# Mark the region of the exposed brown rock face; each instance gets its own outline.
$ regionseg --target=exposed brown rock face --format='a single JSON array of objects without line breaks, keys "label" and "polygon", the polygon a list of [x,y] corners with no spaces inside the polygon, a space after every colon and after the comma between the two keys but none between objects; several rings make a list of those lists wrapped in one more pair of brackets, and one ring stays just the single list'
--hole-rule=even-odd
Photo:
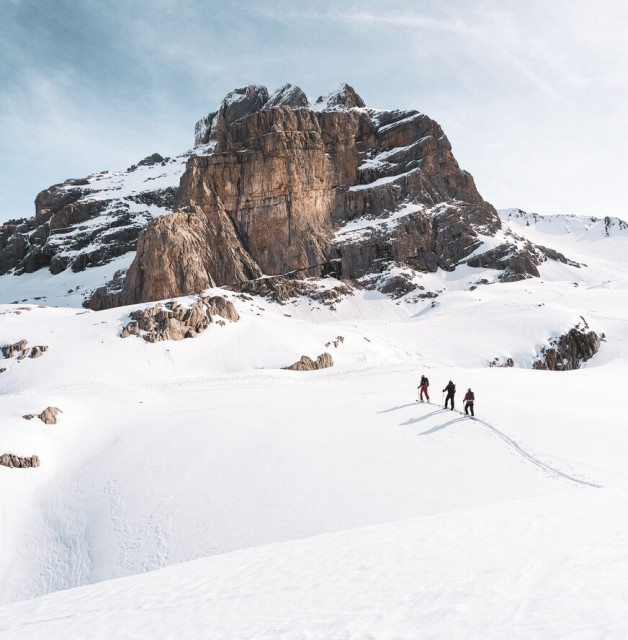
[{"label": "exposed brown rock face", "polygon": [[30,457],[22,457],[9,453],[0,455],[0,465],[12,468],[32,468],[40,466],[40,461],[38,456],[34,455]]},{"label": "exposed brown rock face", "polygon": [[134,320],[126,326],[121,333],[121,337],[140,336],[145,340],[152,343],[164,340],[180,340],[194,337],[203,331],[213,322],[216,315],[228,320],[235,322],[239,320],[239,316],[232,302],[220,296],[202,298],[192,303],[189,307],[185,307],[176,301],[169,302],[164,305],[158,305],[133,312],[129,315]]},{"label": "exposed brown rock face", "polygon": [[581,363],[590,359],[598,352],[600,345],[600,339],[594,331],[587,331],[588,326],[583,319],[583,325],[578,325],[565,334],[550,342],[552,347],[542,349],[542,358],[533,363],[533,369],[559,371],[566,371],[580,368]]},{"label": "exposed brown rock face", "polygon": [[316,360],[313,360],[309,357],[304,355],[295,363],[287,367],[284,367],[285,370],[300,371],[309,371],[332,367],[333,365],[333,359],[329,353],[326,352],[318,356]]},{"label": "exposed brown rock face", "polygon": [[[377,111],[365,109],[361,98],[346,84],[312,108],[305,108],[302,92],[294,87],[283,87],[270,97],[264,87],[251,86],[230,93],[218,109],[196,124],[197,145],[215,144],[211,154],[190,156],[174,205],[178,212],[153,221],[140,236],[136,258],[120,293],[97,292],[89,305],[94,309],[173,297],[196,292],[210,286],[230,286],[265,274],[272,275],[306,269],[309,276],[333,272],[342,278],[358,278],[372,271],[378,261],[402,262],[422,271],[451,269],[479,245],[478,232],[491,234],[501,227],[495,209],[481,198],[470,175],[460,169],[439,124],[416,111]],[[404,205],[409,209],[394,225],[377,226],[360,234],[338,233],[348,222],[398,211]]]},{"label": "exposed brown rock face", "polygon": [[28,343],[27,339],[22,339],[16,343],[8,345],[1,347],[2,354],[5,359],[9,359],[10,358],[25,351]]},{"label": "exposed brown rock face", "polygon": [[58,414],[63,412],[56,407],[47,407],[38,417],[46,424],[56,424],[58,420],[57,419]]},{"label": "exposed brown rock face", "polygon": [[48,350],[48,346],[44,345],[38,345],[31,348],[32,349],[27,348],[28,342],[25,338],[19,341],[19,342],[1,347],[0,350],[4,358],[7,359],[11,358],[17,355],[19,360],[25,359],[26,357],[35,358],[39,357]]}]

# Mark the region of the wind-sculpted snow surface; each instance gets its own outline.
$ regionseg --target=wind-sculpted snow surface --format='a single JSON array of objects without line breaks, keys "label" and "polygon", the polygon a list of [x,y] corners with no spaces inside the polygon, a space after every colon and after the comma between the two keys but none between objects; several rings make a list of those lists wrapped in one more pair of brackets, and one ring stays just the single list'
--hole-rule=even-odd
[{"label": "wind-sculpted snow surface", "polygon": [[545,640],[623,638],[628,634],[624,597],[628,589],[628,563],[625,552],[626,533],[625,492],[592,489],[521,502],[507,502],[471,510],[462,510],[250,549],[179,565],[147,575],[123,579],[0,608],[0,634],[27,640],[38,638],[89,637],[94,640],[117,638],[144,640],[214,638],[264,640],[271,637],[279,640],[345,638],[352,640],[438,638],[485,640],[489,638],[532,638]]}]

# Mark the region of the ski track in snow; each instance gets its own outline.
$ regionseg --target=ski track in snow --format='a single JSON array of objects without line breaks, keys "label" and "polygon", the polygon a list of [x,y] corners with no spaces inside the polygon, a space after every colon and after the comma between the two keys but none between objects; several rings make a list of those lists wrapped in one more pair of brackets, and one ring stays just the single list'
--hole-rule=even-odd
[{"label": "ski track in snow", "polygon": [[470,419],[483,425],[498,436],[512,447],[521,455],[528,459],[532,463],[554,475],[561,477],[577,484],[597,488],[601,488],[604,486],[587,480],[577,478],[566,473],[538,459],[526,451],[516,442],[504,433],[488,423],[475,417]]},{"label": "ski track in snow", "polygon": [[[461,415],[461,419],[455,421],[471,421],[481,424],[505,442],[520,455],[538,467],[552,475],[580,485],[596,488],[603,488],[603,485],[570,475],[542,461],[524,449],[515,441],[497,428],[485,421],[477,417],[471,416],[461,411],[457,410],[446,409],[442,406],[432,402],[418,403],[421,404],[428,404],[439,408],[444,411]],[[444,428],[445,425],[440,425],[429,431],[434,431]]]}]

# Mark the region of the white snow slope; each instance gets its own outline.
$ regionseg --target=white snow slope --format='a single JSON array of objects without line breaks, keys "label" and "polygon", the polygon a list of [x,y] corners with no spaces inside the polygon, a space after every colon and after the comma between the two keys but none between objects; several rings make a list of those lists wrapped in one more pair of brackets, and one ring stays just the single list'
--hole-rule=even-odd
[{"label": "white snow slope", "polygon": [[[558,222],[529,223],[505,211],[515,231],[588,267],[546,262],[539,279],[469,288],[492,272],[468,268],[424,276],[426,289],[443,291],[433,302],[410,295],[396,302],[373,292],[358,292],[330,308],[304,300],[284,306],[227,293],[242,316],[238,323],[214,324],[194,340],[152,344],[118,337],[131,308],[88,313],[82,309],[0,305],[0,346],[22,339],[50,347],[39,359],[0,359],[0,453],[41,456],[39,469],[0,469],[0,638],[167,638],[260,639],[628,638],[628,427],[623,404],[628,358],[628,233],[607,234],[581,224],[557,231]],[[540,348],[581,320],[606,337],[598,354],[576,372],[544,372],[529,369]],[[457,410],[468,386],[476,392],[476,421],[441,407],[441,390],[450,378],[457,384]],[[315,357],[326,350],[334,356],[334,368],[308,374],[281,370],[304,354]],[[51,405],[63,409],[57,425],[21,418]],[[416,403],[416,385],[421,372],[430,377],[432,404]],[[515,360],[515,368],[488,368],[495,357]]]}]

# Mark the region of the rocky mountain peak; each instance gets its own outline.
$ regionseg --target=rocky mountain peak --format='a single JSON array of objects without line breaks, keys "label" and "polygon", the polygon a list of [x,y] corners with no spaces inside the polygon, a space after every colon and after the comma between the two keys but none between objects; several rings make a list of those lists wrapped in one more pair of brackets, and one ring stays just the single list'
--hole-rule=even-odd
[{"label": "rocky mountain peak", "polygon": [[341,107],[348,108],[363,108],[366,106],[363,100],[351,86],[345,83],[341,83],[327,95],[319,97],[316,101],[316,106],[321,105],[325,108],[330,109]]},{"label": "rocky mountain peak", "polygon": [[198,121],[195,126],[195,146],[203,145],[220,137],[220,131],[224,131],[225,127],[234,122],[265,109],[276,107],[285,106],[295,109],[308,107],[318,111],[339,109],[364,108],[365,104],[363,100],[351,86],[345,83],[341,83],[329,93],[319,97],[312,106],[305,93],[300,87],[288,83],[283,85],[270,94],[265,86],[257,85],[250,85],[236,89],[226,95],[222,100],[219,108]]},{"label": "rocky mountain peak", "polygon": [[0,273],[24,273],[48,267],[53,274],[112,264],[104,281],[116,274],[110,287],[101,288],[89,304],[94,308],[157,300],[198,292],[210,286],[253,287],[250,281],[262,277],[291,279],[332,274],[346,282],[400,296],[417,287],[422,274],[454,269],[459,265],[494,269],[510,280],[538,275],[537,265],[548,259],[571,263],[565,256],[500,233],[501,221],[494,208],[481,197],[470,174],[460,169],[448,140],[438,123],[416,110],[370,110],[350,84],[341,84],[312,105],[300,87],[287,83],[270,94],[265,86],[251,84],[229,92],[217,109],[196,123],[194,150],[172,159],[154,153],[123,172],[104,172],[51,187],[38,195],[34,219],[10,222],[0,227]]},{"label": "rocky mountain peak", "polygon": [[287,83],[276,90],[269,98],[265,105],[265,108],[269,108],[283,106],[288,106],[294,109],[307,107],[309,104],[307,96],[300,87]]}]

